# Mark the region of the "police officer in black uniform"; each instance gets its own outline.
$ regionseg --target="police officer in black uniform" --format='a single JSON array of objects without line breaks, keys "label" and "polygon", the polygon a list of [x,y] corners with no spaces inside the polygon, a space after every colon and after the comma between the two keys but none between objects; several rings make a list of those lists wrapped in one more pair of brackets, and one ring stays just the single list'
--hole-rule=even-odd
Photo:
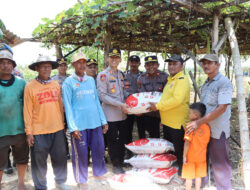
[{"label": "police officer in black uniform", "polygon": [[[135,55],[132,56],[130,56],[128,62],[130,70],[129,70],[125,72],[124,89],[124,93],[125,99],[128,98],[129,95],[136,93],[140,92],[139,91],[138,87],[137,82],[138,77],[143,73],[138,69],[141,63],[140,64],[140,60],[139,56]],[[126,143],[127,144],[131,142],[132,142],[132,134],[133,130],[134,122],[136,122],[138,128],[141,128],[142,122],[142,117],[140,116],[132,115],[128,115],[127,120],[127,131],[128,133]],[[127,159],[129,159],[132,155],[130,151],[127,151],[125,157]],[[139,138],[141,138],[140,135]]]},{"label": "police officer in black uniform", "polygon": [[[137,81],[138,89],[139,87],[139,92],[152,92],[156,91],[158,92],[162,92],[164,87],[167,82],[168,74],[162,71],[158,70],[159,66],[157,56],[149,56],[145,57],[145,64],[146,72],[140,75]],[[145,130],[146,131],[148,131],[150,139],[151,138],[159,138],[160,136],[160,118],[159,111],[157,111],[148,113],[142,115],[143,123],[142,127],[140,128],[139,129],[139,134],[140,138],[146,138]]]}]

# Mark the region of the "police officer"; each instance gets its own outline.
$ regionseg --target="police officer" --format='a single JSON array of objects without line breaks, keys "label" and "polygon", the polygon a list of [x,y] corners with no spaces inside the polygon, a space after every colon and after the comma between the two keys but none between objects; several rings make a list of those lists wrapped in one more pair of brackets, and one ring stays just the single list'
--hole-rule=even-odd
[{"label": "police officer", "polygon": [[[158,70],[159,66],[157,56],[148,56],[146,57],[145,58],[145,66],[146,72],[142,74],[141,75],[138,79],[137,84],[138,84],[139,92],[152,92],[156,91],[158,92],[162,92],[164,87],[167,82],[168,74],[162,71]],[[144,114],[143,115],[143,124],[141,129],[139,129],[139,134],[140,138],[146,138],[145,131],[148,131],[150,139],[151,138],[159,138],[160,136],[160,116],[158,111],[154,111],[156,112],[151,112]]]},{"label": "police officer", "polygon": [[96,80],[97,77],[98,65],[97,61],[94,59],[88,59],[87,62],[86,73],[87,75],[92,77]]},{"label": "police officer", "polygon": [[68,70],[67,61],[63,58],[61,59],[60,59],[57,61],[59,65],[58,69],[58,73],[54,76],[52,76],[52,80],[54,80],[58,82],[61,88],[62,86],[62,85],[65,79],[69,76],[71,75],[67,74],[67,68]]},{"label": "police officer", "polygon": [[[130,95],[136,93],[140,92],[139,91],[138,87],[137,82],[138,77],[143,73],[138,69],[141,63],[140,64],[140,60],[139,56],[135,55],[132,56],[130,56],[128,62],[130,69],[131,70],[126,71],[125,74],[124,89],[124,93],[125,99]],[[126,141],[126,144],[132,142],[132,135],[134,122],[136,121],[138,129],[142,127],[142,117],[140,116],[132,115],[128,115],[127,118],[127,126],[128,137]],[[125,157],[129,158],[131,155],[131,153],[129,151],[127,156],[126,154]]]},{"label": "police officer", "polygon": [[101,100],[104,113],[108,122],[109,128],[107,132],[108,151],[113,167],[113,171],[115,174],[124,173],[124,171],[122,167],[124,159],[125,146],[124,146],[127,134],[126,129],[127,131],[126,121],[127,107],[124,101],[123,87],[124,85],[124,75],[119,69],[118,71],[118,66],[121,61],[121,52],[118,48],[113,48],[109,50],[108,57],[106,61],[109,63],[109,67],[104,70],[98,74],[97,79],[97,87],[100,100]]}]

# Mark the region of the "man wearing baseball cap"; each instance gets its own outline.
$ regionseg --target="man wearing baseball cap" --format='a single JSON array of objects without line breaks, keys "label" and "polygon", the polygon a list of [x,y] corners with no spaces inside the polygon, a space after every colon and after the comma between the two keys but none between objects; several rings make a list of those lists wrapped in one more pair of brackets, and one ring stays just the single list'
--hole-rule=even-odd
[{"label": "man wearing baseball cap", "polygon": [[219,72],[220,65],[218,56],[215,54],[207,54],[199,61],[202,62],[202,67],[204,71],[208,76],[207,80],[205,82],[202,87],[201,92],[201,102],[205,104],[207,109],[206,115],[202,118],[194,122],[190,122],[187,126],[188,133],[190,133],[198,128],[202,123],[208,123],[211,131],[211,135],[210,142],[208,146],[209,157],[211,161],[215,183],[218,190],[228,190],[232,189],[231,184],[232,171],[231,164],[229,158],[229,146],[228,139],[230,135],[230,124],[231,108],[233,87],[231,81],[226,77]]},{"label": "man wearing baseball cap", "polygon": [[180,55],[173,54],[170,58],[165,60],[168,64],[168,70],[170,75],[168,78],[168,82],[163,91],[160,102],[156,104],[151,102],[150,110],[159,110],[161,117],[161,123],[163,124],[163,128],[164,138],[169,141],[173,143],[175,150],[175,154],[177,158],[178,168],[179,166],[178,172],[179,178],[176,178],[176,182],[181,183],[184,181],[181,179],[183,160],[184,133],[184,128],[189,118],[189,108],[190,90],[190,86],[188,77],[183,73],[184,64],[183,66],[184,61]]},{"label": "man wearing baseball cap", "polygon": [[75,179],[78,184],[80,189],[88,189],[87,181],[88,179],[88,149],[89,147],[92,153],[93,171],[94,177],[99,180],[105,180],[104,174],[107,172],[104,160],[104,146],[103,133],[107,133],[108,127],[107,122],[99,100],[94,79],[85,73],[86,65],[86,57],[82,53],[78,53],[73,56],[72,62],[75,72],[69,77],[65,81],[63,85],[63,97],[67,120],[69,129],[71,133],[72,151],[72,162],[74,175]]},{"label": "man wearing baseball cap", "polygon": [[[169,75],[164,72],[159,70],[159,64],[157,56],[152,55],[150,56],[145,57],[145,64],[146,72],[142,73],[138,78],[137,84],[138,83],[139,92],[162,92],[165,85],[166,85],[168,76]],[[144,114],[141,116],[143,121],[143,123],[139,129],[138,127],[139,133],[139,137],[141,138],[145,138],[146,136],[145,130],[149,133],[149,137],[152,138],[160,138],[160,116],[159,111],[152,111],[152,112]]]},{"label": "man wearing baseball cap", "polygon": [[127,107],[124,101],[123,84],[124,86],[124,75],[119,69],[118,71],[118,66],[121,61],[121,51],[117,48],[113,48],[109,50],[108,57],[106,61],[109,63],[109,67],[104,70],[98,74],[97,79],[97,85],[98,93],[99,97],[102,102],[102,107],[108,122],[109,128],[107,132],[107,138],[108,150],[109,154],[113,167],[113,172],[117,174],[125,172],[122,167],[124,159],[125,148],[124,144],[126,143],[127,129],[126,121]]},{"label": "man wearing baseball cap", "polygon": [[88,59],[87,62],[86,73],[87,75],[93,77],[96,81],[98,69],[98,64],[96,60],[94,59]]},{"label": "man wearing baseball cap", "polygon": [[1,188],[1,182],[3,174],[3,170],[7,167],[8,163],[8,152],[10,147],[12,147],[14,161],[16,164],[18,172],[18,190],[26,190],[24,183],[24,179],[27,167],[29,150],[26,140],[26,137],[24,129],[23,110],[23,96],[25,85],[25,81],[19,77],[15,76],[11,74],[13,69],[17,65],[13,59],[12,49],[7,44],[1,43],[0,44],[0,106],[0,119],[1,123],[0,138],[0,150],[1,154],[0,159],[0,190]]},{"label": "man wearing baseball cap", "polygon": [[46,178],[47,168],[47,161],[48,155],[50,155],[52,164],[53,171],[55,175],[55,183],[56,187],[62,190],[66,190],[70,189],[65,184],[67,177],[67,164],[66,147],[64,146],[65,142],[64,131],[64,124],[63,107],[62,103],[60,85],[55,81],[50,78],[51,70],[58,68],[58,63],[46,55],[39,55],[36,62],[29,65],[29,69],[38,72],[38,76],[26,85],[24,93],[24,113],[25,129],[27,137],[27,142],[31,149],[31,168],[33,181],[36,189],[47,189],[47,182]]}]

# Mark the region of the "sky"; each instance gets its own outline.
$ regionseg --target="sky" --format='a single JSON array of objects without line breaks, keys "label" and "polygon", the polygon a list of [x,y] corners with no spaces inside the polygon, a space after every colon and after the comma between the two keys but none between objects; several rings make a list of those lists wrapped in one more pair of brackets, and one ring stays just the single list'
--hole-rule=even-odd
[{"label": "sky", "polygon": [[[45,17],[53,19],[58,13],[71,7],[78,1],[76,0],[1,0],[0,13],[0,17],[4,23],[7,29],[22,38],[31,38],[33,30],[43,21],[41,19]],[[22,66],[30,64],[36,60],[39,54],[46,54],[50,56],[55,59],[55,49],[53,48],[49,50],[43,47],[41,43],[25,42],[13,48],[14,56],[15,61],[16,60],[17,64]],[[250,66],[250,57],[248,60],[243,62],[242,66]],[[159,57],[161,64],[160,68],[163,68],[164,61]],[[188,61],[187,66],[193,66],[192,61]]]},{"label": "sky", "polygon": [[[59,13],[64,10],[66,10],[74,5],[78,0],[1,0],[0,13],[0,18],[4,23],[7,29],[22,38],[31,38],[33,30],[43,21],[41,19],[45,17],[53,19]],[[55,50],[54,48],[50,50],[46,48],[41,47],[41,43],[26,42],[14,47],[13,46],[14,58],[18,65],[28,65],[35,61],[40,53],[50,55],[52,58],[57,59],[53,56],[55,55]]]}]

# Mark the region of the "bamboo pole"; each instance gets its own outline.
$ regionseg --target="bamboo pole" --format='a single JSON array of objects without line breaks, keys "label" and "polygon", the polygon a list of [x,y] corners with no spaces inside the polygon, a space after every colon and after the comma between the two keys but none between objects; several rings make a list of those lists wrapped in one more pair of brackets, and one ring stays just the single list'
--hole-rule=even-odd
[{"label": "bamboo pole", "polygon": [[237,40],[233,26],[232,21],[230,17],[226,17],[228,18],[225,18],[225,26],[228,34],[228,38],[230,43],[232,55],[233,64],[234,64],[237,93],[238,112],[239,116],[240,131],[241,147],[242,156],[243,164],[243,170],[245,189],[250,189],[250,148],[249,135],[248,122],[246,106],[245,97],[245,93],[243,79],[243,75],[240,60],[240,54]]}]

